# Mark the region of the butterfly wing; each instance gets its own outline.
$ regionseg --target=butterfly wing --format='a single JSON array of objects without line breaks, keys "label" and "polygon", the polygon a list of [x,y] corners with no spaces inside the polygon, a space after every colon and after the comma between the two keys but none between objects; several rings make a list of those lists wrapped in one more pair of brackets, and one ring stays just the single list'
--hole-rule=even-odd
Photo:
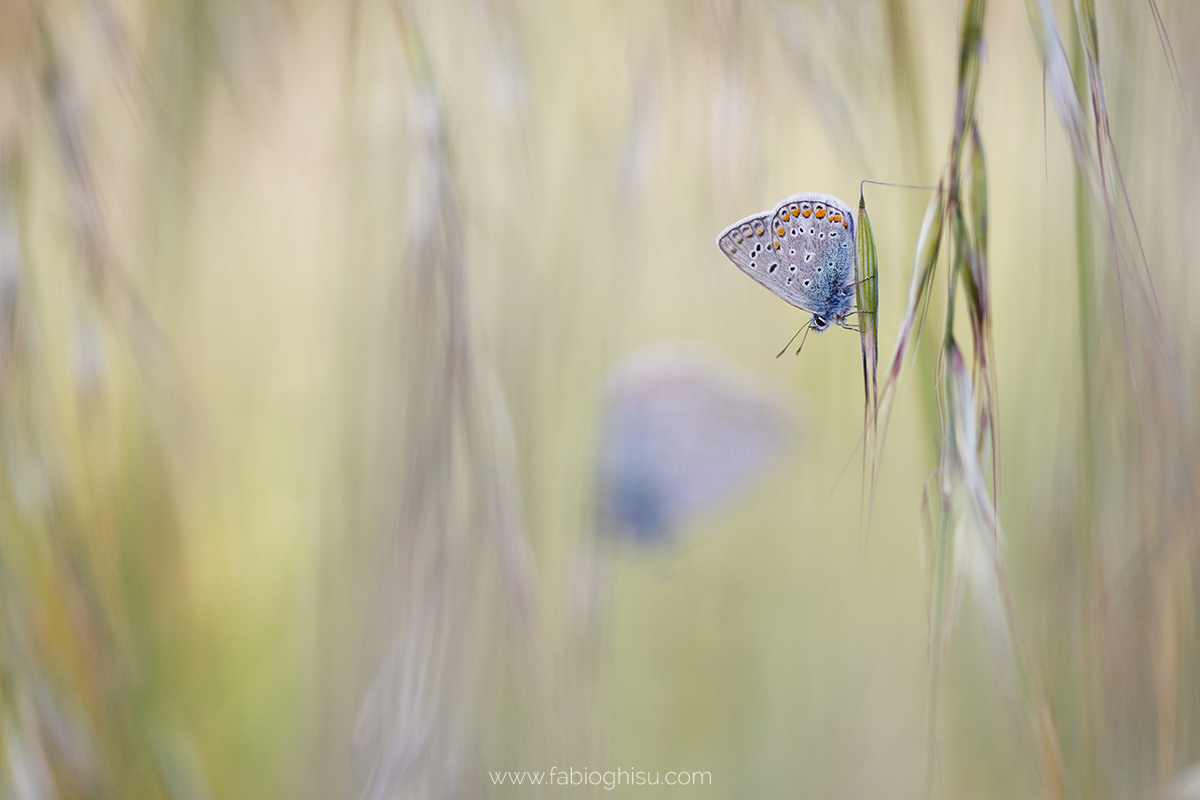
[{"label": "butterfly wing", "polygon": [[717,239],[718,248],[740,269],[785,301],[801,309],[824,316],[837,317],[849,310],[839,288],[850,282],[855,258],[853,217],[846,205],[832,196],[816,193],[792,195],[778,203],[771,213],[752,216],[730,226]]},{"label": "butterfly wing", "polygon": [[779,227],[771,214],[764,213],[748,217],[726,228],[717,238],[717,246],[739,269],[776,295],[793,306],[812,312],[819,306],[816,296],[800,289],[801,285],[786,268],[789,262],[784,261],[781,254],[782,243],[775,233]]}]

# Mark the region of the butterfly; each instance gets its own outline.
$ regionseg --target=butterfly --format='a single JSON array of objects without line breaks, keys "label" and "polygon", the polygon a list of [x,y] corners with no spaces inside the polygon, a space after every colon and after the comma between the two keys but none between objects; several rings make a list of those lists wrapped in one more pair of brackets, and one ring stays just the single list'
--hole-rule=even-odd
[{"label": "butterfly", "polygon": [[707,354],[673,346],[657,345],[635,352],[613,368],[606,386],[597,475],[599,507],[605,528],[613,535],[642,543],[669,542],[677,529],[751,486],[780,458],[791,439],[792,417],[788,407],[777,399],[781,392]]},{"label": "butterfly", "polygon": [[820,333],[834,324],[845,327],[845,319],[853,313],[855,290],[854,280],[856,255],[854,216],[848,206],[834,196],[818,193],[801,193],[782,199],[771,211],[752,215],[726,228],[716,239],[717,246],[737,267],[783,300],[814,315],[805,326]]}]

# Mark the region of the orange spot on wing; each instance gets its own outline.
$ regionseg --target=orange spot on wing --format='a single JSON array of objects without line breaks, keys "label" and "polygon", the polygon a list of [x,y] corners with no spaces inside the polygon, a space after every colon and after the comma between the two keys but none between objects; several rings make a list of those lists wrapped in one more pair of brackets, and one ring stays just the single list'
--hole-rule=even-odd
[{"label": "orange spot on wing", "polygon": [[780,236],[786,235],[785,234],[785,229],[781,226],[776,229],[776,234]]},{"label": "orange spot on wing", "polygon": [[811,209],[806,208],[801,211],[801,213],[805,218],[809,217],[811,213]]},{"label": "orange spot on wing", "polygon": [[764,228],[760,226],[756,231],[756,235],[761,235],[765,232]]},{"label": "orange spot on wing", "polygon": [[819,220],[825,216],[825,209],[820,207],[816,208],[816,216]]}]

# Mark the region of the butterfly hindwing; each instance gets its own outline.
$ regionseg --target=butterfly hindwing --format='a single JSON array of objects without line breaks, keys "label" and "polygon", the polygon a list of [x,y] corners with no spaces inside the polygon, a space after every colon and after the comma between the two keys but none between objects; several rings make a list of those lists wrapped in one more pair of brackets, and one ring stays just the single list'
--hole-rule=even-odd
[{"label": "butterfly hindwing", "polygon": [[836,317],[847,311],[845,295],[840,289],[851,282],[855,256],[852,213],[842,202],[832,196],[818,193],[803,193],[786,198],[774,207],[771,226],[782,242],[781,253],[786,274],[809,302],[804,308],[827,317]]}]

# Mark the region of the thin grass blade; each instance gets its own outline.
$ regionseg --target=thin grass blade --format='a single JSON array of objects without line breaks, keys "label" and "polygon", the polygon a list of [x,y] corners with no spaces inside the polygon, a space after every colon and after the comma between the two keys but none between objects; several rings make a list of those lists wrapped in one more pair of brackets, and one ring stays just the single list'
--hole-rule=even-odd
[{"label": "thin grass blade", "polygon": [[880,409],[886,409],[909,354],[909,350],[917,325],[918,317],[934,274],[941,245],[944,216],[945,188],[942,181],[928,203],[915,251],[913,268],[904,316],[901,323],[895,349],[880,397]]},{"label": "thin grass blade", "polygon": [[861,192],[856,225],[856,306],[859,311],[860,341],[863,362],[866,411],[871,431],[867,441],[870,458],[874,457],[874,427],[878,387],[878,298],[877,251],[863,196]]}]

